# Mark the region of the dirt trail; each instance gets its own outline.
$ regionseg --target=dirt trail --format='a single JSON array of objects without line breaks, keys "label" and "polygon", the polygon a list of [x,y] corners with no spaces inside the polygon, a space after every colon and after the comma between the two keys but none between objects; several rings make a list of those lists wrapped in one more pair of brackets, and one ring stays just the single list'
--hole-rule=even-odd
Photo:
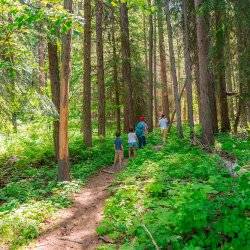
[{"label": "dirt trail", "polygon": [[[120,171],[120,169],[112,167],[107,167],[89,179],[87,183],[80,192],[74,195],[74,200],[73,205],[69,208],[61,210],[56,214],[55,218],[46,221],[44,230],[40,237],[36,240],[37,241],[25,249],[54,250],[81,249],[88,250],[96,249],[100,241],[96,233],[96,229],[102,219],[103,215],[104,204],[109,195],[108,188],[112,182],[116,173]],[[125,166],[127,162],[125,160],[124,165]]]}]

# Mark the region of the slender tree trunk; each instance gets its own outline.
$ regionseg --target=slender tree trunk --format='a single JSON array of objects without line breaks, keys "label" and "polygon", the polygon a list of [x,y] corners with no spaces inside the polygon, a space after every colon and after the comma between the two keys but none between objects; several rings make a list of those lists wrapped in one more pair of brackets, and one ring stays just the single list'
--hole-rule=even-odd
[{"label": "slender tree trunk", "polygon": [[101,136],[105,137],[105,128],[106,124],[105,111],[105,91],[104,72],[103,51],[103,37],[102,33],[103,11],[103,0],[96,0],[96,43],[97,65],[97,74],[98,94],[99,98],[98,99],[98,132],[99,136]]},{"label": "slender tree trunk", "polygon": [[225,58],[224,54],[225,40],[223,17],[221,10],[217,10],[215,15],[216,27],[216,66],[217,80],[219,87],[219,98],[220,106],[221,126],[221,130],[222,132],[226,132],[230,131],[230,124],[228,108],[226,89],[225,68]]},{"label": "slender tree trunk", "polygon": [[[153,129],[153,36],[154,32],[153,27],[153,16],[151,12],[149,15],[149,39],[148,37],[149,43],[149,49],[148,60],[149,80],[148,78],[149,84],[149,114],[148,119],[149,131],[152,131]],[[148,0],[148,3],[150,7],[151,5],[151,0]]]},{"label": "slender tree trunk", "polygon": [[188,2],[188,13],[190,14],[189,21],[189,25],[190,29],[189,33],[191,49],[192,60],[192,64],[194,68],[194,80],[196,92],[198,107],[198,114],[199,122],[201,125],[201,113],[200,106],[201,108],[200,101],[200,93],[199,74],[199,68],[198,49],[197,41],[196,28],[196,20],[194,0]]},{"label": "slender tree trunk", "polygon": [[154,42],[153,53],[153,71],[154,75],[153,79],[154,93],[154,117],[155,127],[157,127],[158,123],[158,107],[157,90],[157,40],[156,23],[156,15],[154,15],[154,24],[155,30],[154,35],[154,39],[153,44]]},{"label": "slender tree trunk", "polygon": [[[69,166],[68,140],[68,99],[69,85],[70,75],[71,53],[71,42],[72,30],[70,29],[67,33],[63,35],[62,40],[62,53],[61,58],[62,62],[60,82],[60,103],[59,126],[59,157],[58,162],[59,166],[58,173],[58,181],[67,181],[70,179]],[[64,0],[64,8],[70,12],[73,12],[72,5],[72,0]]]},{"label": "slender tree trunk", "polygon": [[181,105],[179,96],[178,85],[177,77],[176,72],[175,59],[173,43],[173,39],[172,28],[170,19],[169,4],[169,0],[166,0],[166,9],[165,7],[166,13],[166,18],[168,33],[169,51],[170,57],[171,71],[173,83],[174,93],[175,104],[177,121],[177,130],[180,137],[183,137],[182,123],[181,116]]},{"label": "slender tree trunk", "polygon": [[162,14],[162,10],[160,6],[159,5],[159,9],[157,13],[158,25],[159,48],[160,60],[160,67],[162,87],[161,86],[162,92],[162,108],[163,112],[166,116],[169,121],[170,118],[169,100],[168,93],[168,82],[166,68],[167,68],[166,59],[166,55],[164,38],[163,21]]},{"label": "slender tree trunk", "polygon": [[188,4],[187,0],[183,0],[182,2],[183,6],[183,18],[184,20],[183,24],[183,28],[184,34],[183,32],[184,42],[184,50],[185,64],[186,84],[187,101],[188,113],[188,118],[190,130],[190,135],[191,139],[193,139],[194,133],[194,129],[193,110],[193,97],[192,90],[193,92],[192,85],[192,69],[190,53],[190,45],[188,21],[188,11],[187,4]]},{"label": "slender tree trunk", "polygon": [[112,25],[111,36],[113,59],[113,80],[115,88],[115,96],[116,114],[116,125],[117,131],[121,132],[121,117],[120,98],[120,85],[118,79],[118,65],[117,67],[118,60],[116,48],[115,28],[114,10],[113,8],[112,11]]},{"label": "slender tree trunk", "polygon": [[38,58],[39,72],[38,76],[39,80],[39,87],[41,91],[45,86],[46,84],[45,68],[45,64],[46,48],[46,42],[44,38],[42,37],[41,37],[38,43]]},{"label": "slender tree trunk", "polygon": [[[58,113],[58,117],[59,117],[60,109],[60,79],[58,54],[58,50],[56,42],[52,41],[48,42],[48,48],[49,68],[50,79],[51,85],[52,101]],[[53,132],[54,148],[55,154],[57,161],[59,158],[59,119],[55,119],[53,122]]]},{"label": "slender tree trunk", "polygon": [[125,128],[126,132],[130,127],[134,127],[134,123],[135,119],[133,103],[133,86],[131,76],[131,65],[130,50],[129,29],[128,11],[127,7],[127,3],[121,3],[120,6],[120,20],[121,38],[121,42],[122,64],[122,73],[123,83],[127,90],[127,96],[125,106],[126,106],[125,110],[127,110],[127,117],[125,111],[124,113],[128,120],[128,123],[124,125],[126,126]]},{"label": "slender tree trunk", "polygon": [[[209,96],[209,86],[210,82],[208,68],[209,63],[208,52],[208,34],[206,30],[205,17],[197,14],[196,18],[197,40],[198,46],[199,68],[200,89],[201,99],[201,115],[202,133],[203,143],[207,146],[212,145],[214,142],[213,130],[212,117]],[[202,0],[195,0],[195,6],[198,10],[203,2]]]},{"label": "slender tree trunk", "polygon": [[84,32],[84,39],[83,48],[84,54],[83,71],[83,126],[84,142],[86,146],[91,147],[92,145],[92,127],[91,100],[91,0],[84,0],[84,17],[85,21]]}]

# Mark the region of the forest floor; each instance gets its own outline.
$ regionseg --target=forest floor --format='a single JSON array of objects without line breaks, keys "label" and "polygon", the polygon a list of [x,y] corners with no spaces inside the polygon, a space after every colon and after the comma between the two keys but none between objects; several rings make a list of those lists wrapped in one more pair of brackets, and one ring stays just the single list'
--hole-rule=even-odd
[{"label": "forest floor", "polygon": [[[110,166],[101,170],[91,178],[89,180],[83,188],[73,196],[73,205],[67,209],[59,210],[54,217],[46,221],[40,237],[25,249],[53,250],[65,249],[82,249],[87,250],[96,249],[101,240],[96,232],[96,229],[102,220],[105,201],[109,195],[108,189],[112,182],[115,176],[122,169],[117,167]],[[127,160],[124,160],[123,167],[127,165]]]}]

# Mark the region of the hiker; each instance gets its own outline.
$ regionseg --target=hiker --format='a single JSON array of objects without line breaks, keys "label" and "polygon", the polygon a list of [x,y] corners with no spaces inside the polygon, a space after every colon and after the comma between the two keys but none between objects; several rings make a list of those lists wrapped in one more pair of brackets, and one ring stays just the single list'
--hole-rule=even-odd
[{"label": "hiker", "polygon": [[164,114],[162,114],[160,119],[159,120],[159,128],[160,126],[163,141],[165,144],[167,134],[168,122],[168,120]]},{"label": "hiker", "polygon": [[137,141],[137,137],[135,133],[133,128],[131,128],[129,129],[128,138],[129,154],[129,158],[133,157],[131,156],[135,157],[136,155],[136,149],[138,146]]},{"label": "hiker", "polygon": [[116,138],[114,142],[115,157],[114,158],[114,167],[115,167],[117,162],[119,162],[119,167],[122,167],[123,153],[123,148],[122,141],[120,137],[120,132],[116,132]]},{"label": "hiker", "polygon": [[144,116],[140,116],[139,120],[141,120],[137,123],[136,127],[135,132],[138,139],[139,144],[139,148],[143,148],[146,144],[146,139],[145,134],[146,134],[148,129],[148,125],[146,124]]}]

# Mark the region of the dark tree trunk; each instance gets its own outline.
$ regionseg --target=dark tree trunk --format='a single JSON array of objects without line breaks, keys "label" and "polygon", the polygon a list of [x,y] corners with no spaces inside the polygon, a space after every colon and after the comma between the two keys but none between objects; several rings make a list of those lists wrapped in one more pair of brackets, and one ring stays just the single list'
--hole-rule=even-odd
[{"label": "dark tree trunk", "polygon": [[116,130],[120,132],[121,130],[121,117],[120,98],[120,85],[118,79],[118,60],[116,48],[115,28],[114,10],[112,8],[112,20],[111,41],[112,45],[113,63],[113,81],[115,89],[115,97],[116,115]]},{"label": "dark tree trunk", "polygon": [[103,51],[103,37],[102,33],[103,9],[103,1],[101,0],[96,0],[96,45],[97,65],[97,74],[98,94],[99,98],[98,99],[98,132],[99,136],[101,136],[105,137],[105,128],[106,124],[105,111],[105,91],[104,72]]},{"label": "dark tree trunk", "polygon": [[[67,181],[70,179],[69,166],[68,138],[68,99],[69,85],[70,75],[71,53],[71,42],[72,30],[70,29],[67,33],[62,36],[62,53],[61,57],[62,65],[61,69],[60,86],[60,103],[59,126],[59,157],[58,162],[59,166],[58,173],[58,181]],[[64,8],[70,12],[73,12],[72,5],[72,0],[64,0]]]},{"label": "dark tree trunk", "polygon": [[153,78],[154,96],[154,117],[155,127],[159,126],[158,125],[158,107],[157,90],[157,42],[156,21],[156,15],[154,15],[154,28],[155,26],[154,38],[153,43],[154,41],[153,54]]},{"label": "dark tree trunk", "polygon": [[185,64],[186,84],[187,102],[188,114],[188,118],[190,130],[190,135],[191,139],[193,139],[194,133],[194,127],[193,112],[193,108],[192,79],[192,69],[190,53],[190,47],[189,30],[188,19],[188,10],[187,6],[188,2],[187,0],[183,0],[182,2],[183,6],[183,24],[184,50]]},{"label": "dark tree trunk", "polygon": [[[149,17],[149,35],[148,39],[149,44],[148,65],[149,75],[148,79],[149,83],[149,108],[148,119],[149,131],[152,131],[153,129],[153,32],[154,34],[153,25],[153,16],[150,12]],[[148,3],[150,7],[151,5],[151,0],[148,0]]]},{"label": "dark tree trunk", "polygon": [[160,62],[161,81],[162,85],[161,89],[162,91],[162,108],[163,112],[166,116],[169,121],[170,118],[169,100],[168,95],[168,84],[166,68],[167,68],[166,59],[166,55],[164,37],[163,22],[162,13],[162,9],[160,5],[157,13],[158,25],[159,48]]},{"label": "dark tree trunk", "polygon": [[[56,42],[50,41],[48,44],[48,50],[49,68],[49,72],[51,85],[52,101],[54,105],[59,117],[60,103],[60,86],[59,65],[58,54],[58,50]],[[54,148],[55,154],[57,161],[59,158],[59,119],[55,119],[53,122],[53,132]]]},{"label": "dark tree trunk", "polygon": [[84,3],[84,17],[85,21],[84,32],[83,53],[84,51],[83,68],[83,122],[83,132],[84,142],[88,148],[92,146],[92,127],[91,100],[91,0],[85,0]]},{"label": "dark tree trunk", "polygon": [[[220,108],[221,126],[221,130],[222,132],[226,132],[230,131],[230,124],[228,108],[226,89],[225,68],[225,59],[224,52],[225,42],[224,25],[223,14],[221,10],[217,10],[215,15],[216,27],[216,69],[217,81],[219,88],[219,100]],[[218,3],[217,4],[217,8],[219,8]]]},{"label": "dark tree trunk", "polygon": [[[210,80],[208,68],[209,63],[208,52],[208,33],[206,29],[205,17],[197,14],[196,18],[197,40],[198,46],[199,68],[200,89],[201,101],[201,117],[202,133],[203,143],[207,146],[214,144],[213,126],[212,121],[212,117],[210,104],[209,95],[210,94],[209,89]],[[198,10],[203,2],[202,0],[195,0],[195,6]]]},{"label": "dark tree trunk", "polygon": [[179,96],[178,85],[177,77],[176,72],[175,59],[173,43],[173,39],[172,28],[170,18],[169,4],[169,0],[166,0],[166,9],[165,7],[166,13],[166,18],[168,34],[169,50],[170,57],[171,71],[173,83],[174,93],[175,107],[176,111],[177,123],[177,130],[180,137],[183,137],[182,123],[181,116],[181,104]]},{"label": "dark tree trunk", "polygon": [[[129,127],[134,127],[134,123],[135,119],[133,103],[133,86],[131,76],[131,66],[130,49],[129,28],[128,11],[127,7],[127,3],[121,3],[120,6],[120,20],[121,38],[121,42],[122,64],[122,77],[123,83],[127,91],[127,96],[125,106],[126,106],[125,110],[127,110],[127,114],[126,119],[127,117],[128,121],[125,125],[125,130],[128,131]],[[123,113],[126,115],[126,112]]]}]

